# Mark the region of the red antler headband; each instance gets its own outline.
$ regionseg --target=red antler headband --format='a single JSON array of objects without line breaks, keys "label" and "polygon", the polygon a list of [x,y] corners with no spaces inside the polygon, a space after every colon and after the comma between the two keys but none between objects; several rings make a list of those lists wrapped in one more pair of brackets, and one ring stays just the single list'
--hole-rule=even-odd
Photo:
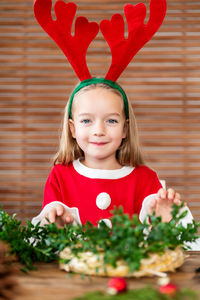
[{"label": "red antler headband", "polygon": [[98,24],[94,22],[90,22],[84,17],[78,17],[75,22],[75,32],[73,37],[71,31],[72,23],[76,13],[77,7],[74,3],[66,3],[61,0],[57,1],[54,6],[56,17],[55,22],[52,18],[51,14],[52,0],[35,0],[34,8],[35,17],[40,25],[57,44],[68,59],[81,82],[79,86],[74,91],[70,100],[70,104],[69,117],[71,117],[71,107],[74,95],[79,90],[84,86],[93,84],[97,82],[103,82],[120,91],[124,99],[126,116],[128,119],[128,112],[127,110],[128,104],[125,92],[122,89],[116,82],[119,77],[135,55],[152,37],[157,31],[163,22],[166,12],[166,0],[150,0],[150,16],[148,22],[144,25],[144,20],[146,16],[146,8],[144,4],[140,3],[136,5],[128,4],[124,6],[124,11],[128,26],[128,38],[125,38],[124,20],[122,15],[116,14],[112,16],[111,21],[107,20],[102,20],[100,24],[100,29],[106,40],[111,50],[112,56],[112,62],[105,79],[101,78],[92,78],[86,63],[86,56],[87,50],[90,44],[96,36],[99,30]]}]

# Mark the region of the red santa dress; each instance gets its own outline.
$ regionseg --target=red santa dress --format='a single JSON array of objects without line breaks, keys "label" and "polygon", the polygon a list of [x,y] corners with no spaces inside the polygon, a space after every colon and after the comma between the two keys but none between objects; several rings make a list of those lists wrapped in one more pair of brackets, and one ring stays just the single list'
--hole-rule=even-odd
[{"label": "red santa dress", "polygon": [[95,225],[102,219],[106,222],[109,227],[110,223],[109,219],[112,215],[111,211],[116,207],[122,206],[124,213],[128,213],[131,217],[134,214],[140,214],[141,209],[144,199],[154,195],[162,186],[155,172],[146,166],[141,166],[133,167],[125,166],[120,169],[112,170],[91,169],[83,165],[80,160],[75,160],[74,162],[68,165],[63,165],[59,164],[53,167],[46,182],[44,193],[43,210],[50,205],[54,205],[58,202],[65,206],[75,218],[75,223],[84,224],[88,221]]}]

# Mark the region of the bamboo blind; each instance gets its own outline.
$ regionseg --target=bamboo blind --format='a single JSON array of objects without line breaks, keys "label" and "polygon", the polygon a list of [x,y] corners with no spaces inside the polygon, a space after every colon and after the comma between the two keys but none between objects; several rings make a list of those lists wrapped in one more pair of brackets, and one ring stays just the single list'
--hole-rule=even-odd
[{"label": "bamboo blind", "polygon": [[[44,185],[49,172],[52,166],[51,159],[57,149],[59,138],[59,131],[64,108],[67,98],[77,81],[71,68],[64,56],[54,43],[43,31],[33,17],[33,0],[0,0],[0,91],[1,95],[0,110],[0,202],[5,210],[11,213],[16,212],[21,219],[32,218],[40,211],[42,202]],[[168,0],[168,9],[166,18],[158,33],[153,38],[136,56],[119,80],[132,102],[138,123],[140,138],[147,164],[158,172],[160,178],[166,180],[167,187],[173,187],[182,194],[183,199],[187,201],[196,219],[200,218],[200,94],[200,1]],[[113,13],[122,13],[125,0],[97,1],[80,1],[76,1],[78,8],[77,15],[84,15],[91,21],[99,22],[104,18],[110,18]],[[87,60],[91,73],[96,76],[105,76],[111,61],[110,51],[100,32],[88,51]],[[148,7],[149,0],[143,1]],[[138,2],[133,0],[133,5]]]}]

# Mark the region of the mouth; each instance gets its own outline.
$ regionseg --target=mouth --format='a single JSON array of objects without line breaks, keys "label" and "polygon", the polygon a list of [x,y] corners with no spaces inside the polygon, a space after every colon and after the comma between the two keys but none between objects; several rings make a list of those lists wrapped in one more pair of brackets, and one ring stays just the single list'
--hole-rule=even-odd
[{"label": "mouth", "polygon": [[106,142],[91,142],[91,144],[98,146],[102,146],[108,143]]}]

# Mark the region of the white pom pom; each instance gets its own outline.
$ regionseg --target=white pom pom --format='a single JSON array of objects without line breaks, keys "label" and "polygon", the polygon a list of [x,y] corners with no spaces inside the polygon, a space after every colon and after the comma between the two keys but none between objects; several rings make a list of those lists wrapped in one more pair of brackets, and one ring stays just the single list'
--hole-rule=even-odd
[{"label": "white pom pom", "polygon": [[102,219],[98,222],[98,226],[99,228],[99,224],[102,222],[104,222],[107,227],[112,228],[112,223],[110,219]]},{"label": "white pom pom", "polygon": [[101,193],[97,196],[96,200],[96,204],[99,209],[103,210],[107,209],[110,205],[111,204],[111,200],[110,195],[104,192],[102,193]]}]

